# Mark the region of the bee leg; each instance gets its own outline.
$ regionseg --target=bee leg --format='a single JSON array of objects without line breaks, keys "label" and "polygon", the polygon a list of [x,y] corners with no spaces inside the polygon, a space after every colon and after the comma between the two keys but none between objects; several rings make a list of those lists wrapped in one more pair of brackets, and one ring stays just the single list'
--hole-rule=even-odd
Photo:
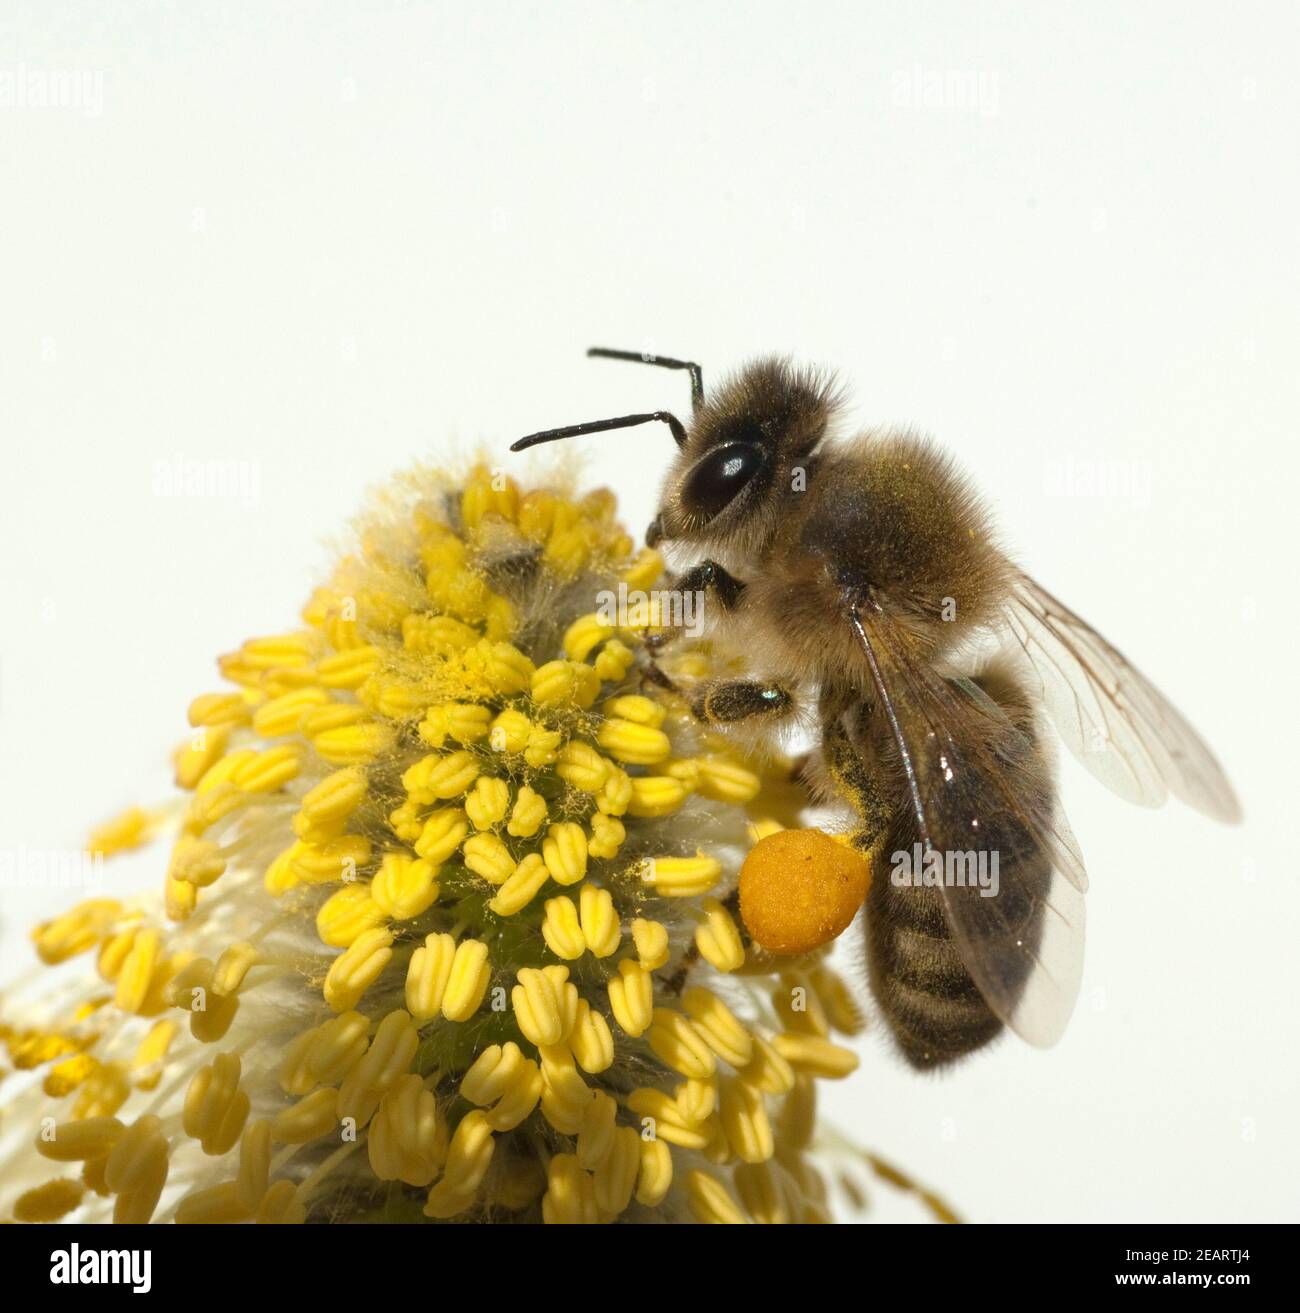
[{"label": "bee leg", "polygon": [[840,722],[836,720],[823,725],[823,760],[833,791],[853,808],[861,823],[850,833],[850,845],[868,858],[890,824],[891,812],[878,781],[864,763],[856,747]]},{"label": "bee leg", "polygon": [[675,581],[673,587],[677,592],[702,594],[705,600],[715,599],[726,612],[735,609],[739,603],[745,586],[743,581],[738,580],[716,562],[704,560],[687,571]]},{"label": "bee leg", "polygon": [[[714,598],[724,611],[731,611],[739,604],[745,585],[715,562],[706,560],[692,567],[672,582],[672,590],[683,600],[689,593],[702,606]],[[646,645],[652,653],[659,651],[677,638],[683,630],[683,625],[675,624],[661,632],[648,634],[645,640]],[[657,517],[650,530],[654,532],[658,523]]]},{"label": "bee leg", "polygon": [[783,685],[773,682],[738,680],[708,682],[693,690],[691,697],[692,712],[698,719],[714,725],[729,725],[756,718],[778,718],[792,712],[795,706],[795,696]]}]

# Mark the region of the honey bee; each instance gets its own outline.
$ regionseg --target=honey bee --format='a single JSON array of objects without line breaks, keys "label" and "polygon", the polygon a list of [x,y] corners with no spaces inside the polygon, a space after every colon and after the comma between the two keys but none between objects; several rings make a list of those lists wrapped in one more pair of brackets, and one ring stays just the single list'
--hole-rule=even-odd
[{"label": "honey bee", "polygon": [[[868,983],[899,1050],[917,1069],[946,1065],[982,1047],[1006,1027],[1035,1046],[1055,1043],[1072,1011],[1081,975],[1087,878],[1079,849],[1061,812],[1041,710],[1082,763],[1117,794],[1143,806],[1159,806],[1170,793],[1215,819],[1236,822],[1241,810],[1224,770],[1190,724],[1114,646],[1016,566],[996,544],[985,507],[946,455],[912,434],[868,432],[839,442],[830,435],[842,398],[828,377],[777,358],[757,359],[704,396],[701,369],[690,361],[596,348],[588,354],[686,370],[691,380],[693,411],[689,424],[662,410],[544,431],[516,441],[513,450],[572,436],[661,421],[678,446],[647,541],[699,557],[673,587],[703,593],[720,631],[751,659],[752,678],[707,682],[689,691],[695,713],[713,726],[784,726],[811,705],[820,736],[808,778],[857,814],[849,841],[873,866],[863,920]],[[993,864],[995,884],[951,878],[899,879],[898,857],[912,853]]]}]

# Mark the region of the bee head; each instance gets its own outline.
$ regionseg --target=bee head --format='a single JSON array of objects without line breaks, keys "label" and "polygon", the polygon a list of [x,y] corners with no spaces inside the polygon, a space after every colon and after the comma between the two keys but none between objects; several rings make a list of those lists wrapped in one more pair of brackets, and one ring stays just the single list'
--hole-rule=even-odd
[{"label": "bee head", "polygon": [[760,555],[770,544],[788,498],[804,492],[816,467],[818,446],[827,432],[838,404],[838,391],[829,377],[777,357],[758,359],[732,375],[705,400],[700,367],[692,362],[644,353],[592,348],[587,355],[652,364],[690,373],[694,411],[689,426],[667,411],[639,413],[540,431],[515,441],[510,449],[517,452],[539,444],[594,433],[634,428],[653,422],[666,424],[679,450],[666,478],[659,511],[646,534],[649,546],[664,542]]},{"label": "bee head", "polygon": [[754,552],[766,547],[787,498],[803,491],[814,472],[818,448],[832,421],[838,400],[830,379],[776,357],[753,362],[723,382],[698,409],[666,477],[660,509],[647,537],[653,546],[659,540],[696,546],[731,547]]}]

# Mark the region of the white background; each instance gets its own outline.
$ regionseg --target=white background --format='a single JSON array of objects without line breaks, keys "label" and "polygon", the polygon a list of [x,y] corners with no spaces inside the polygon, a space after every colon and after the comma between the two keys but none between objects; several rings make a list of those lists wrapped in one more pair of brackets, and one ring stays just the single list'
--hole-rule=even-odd
[{"label": "white background", "polygon": [[[908,422],[938,435],[987,490],[1018,558],[1153,674],[1220,750],[1248,811],[1240,829],[1221,828],[1180,806],[1144,813],[1111,797],[1070,762],[1062,787],[1093,878],[1086,975],[1077,1016],[1053,1052],[1008,1042],[943,1079],[916,1079],[870,1039],[858,1077],[837,1088],[829,1109],[844,1130],[915,1171],[974,1219],[1297,1219],[1294,568],[1297,390],[1296,8],[1270,4],[849,4],[247,4],[6,6],[0,71],[84,70],[102,76],[102,109],[0,107],[0,571],[0,849],[77,847],[88,825],[130,802],[167,796],[166,758],[193,693],[214,687],[213,655],[291,620],[363,490],[416,457],[441,457],[549,425],[689,402],[681,376],[582,358],[593,342],[693,356],[714,377],[756,352],[777,350],[838,367],[853,390],[855,423]],[[630,524],[649,520],[669,437],[651,428],[588,441],[590,477],[619,489]],[[254,462],[257,500],[155,496],[156,466],[180,459]],[[22,929],[60,893],[4,890],[4,979],[30,961]],[[1077,477],[1100,468],[1120,484],[1093,496]],[[878,1190],[878,1216],[917,1214]],[[120,878],[158,879],[158,855]]]}]

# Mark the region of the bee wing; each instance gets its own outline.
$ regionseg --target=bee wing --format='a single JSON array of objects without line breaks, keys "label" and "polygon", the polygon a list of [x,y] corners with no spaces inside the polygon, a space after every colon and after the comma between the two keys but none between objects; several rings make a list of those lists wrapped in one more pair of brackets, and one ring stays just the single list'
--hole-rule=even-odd
[{"label": "bee wing", "polygon": [[893,625],[868,607],[852,607],[850,615],[895,742],[921,841],[926,853],[984,853],[990,866],[997,855],[998,886],[992,897],[975,885],[941,886],[947,923],[962,961],[993,1013],[1027,1042],[1044,1047],[1058,1040],[1072,1011],[1082,971],[1086,875],[1077,843],[1058,811],[1053,784],[1036,746],[997,705],[972,686],[956,685],[913,656]]},{"label": "bee wing", "polygon": [[1241,819],[1241,807],[1223,770],[1206,743],[1169,701],[1107,640],[1029,577],[1020,575],[1007,610],[1008,626],[1042,682],[1044,705],[1062,738],[1085,767],[1119,796],[1144,806],[1161,806],[1169,792],[1213,818],[1231,823]]}]

